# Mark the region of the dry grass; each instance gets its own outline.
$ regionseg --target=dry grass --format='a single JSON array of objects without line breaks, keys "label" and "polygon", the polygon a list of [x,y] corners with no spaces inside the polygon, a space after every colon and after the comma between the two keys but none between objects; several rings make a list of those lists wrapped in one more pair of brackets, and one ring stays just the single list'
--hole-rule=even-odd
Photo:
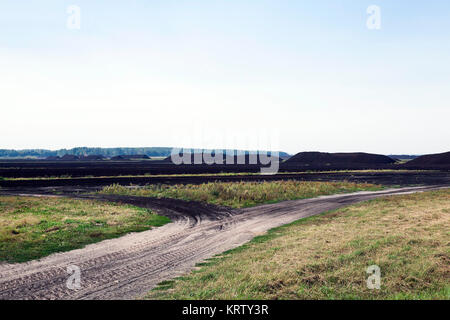
[{"label": "dry grass", "polygon": [[[287,226],[271,230],[267,235],[261,236],[221,257],[216,257],[188,276],[164,285],[151,292],[148,298],[171,299],[450,299],[450,232],[450,189],[440,191],[388,197],[359,204],[311,218],[301,220]],[[381,268],[381,290],[369,290],[366,285],[366,268],[374,263]]]},{"label": "dry grass", "polygon": [[380,190],[381,186],[363,183],[341,182],[310,182],[289,180],[286,181],[244,182],[222,182],[206,183],[197,185],[191,184],[184,185],[180,184],[176,185],[149,185],[141,188],[137,187],[132,188],[118,185],[112,185],[106,187],[100,192],[104,194],[115,194],[141,196],[174,198],[188,200],[200,201],[237,208],[246,207],[267,203],[272,203],[287,200],[310,198],[322,195],[326,195],[367,190]]},{"label": "dry grass", "polygon": [[128,232],[148,230],[153,226],[157,226],[167,223],[169,219],[154,214],[147,209],[89,200],[79,200],[55,197],[20,197],[0,196],[0,261],[20,262],[42,257],[54,252],[65,251],[81,247],[87,244],[119,236]]}]

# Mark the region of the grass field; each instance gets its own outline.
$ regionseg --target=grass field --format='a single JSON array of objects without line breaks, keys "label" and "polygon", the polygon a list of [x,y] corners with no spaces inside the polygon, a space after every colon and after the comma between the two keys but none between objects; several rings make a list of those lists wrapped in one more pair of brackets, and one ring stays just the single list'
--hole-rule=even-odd
[{"label": "grass field", "polygon": [[79,200],[51,197],[20,197],[0,196],[0,261],[15,262],[21,262],[43,257],[55,252],[66,251],[82,247],[88,244],[111,238],[117,237],[126,233],[147,230],[154,226],[160,226],[170,221],[168,218],[154,214],[146,209],[89,200]]},{"label": "grass field", "polygon": [[[445,190],[381,198],[299,221],[270,231],[265,235],[256,238],[249,243],[199,265],[195,271],[184,277],[162,283],[147,296],[151,299],[450,299],[450,189]],[[381,289],[367,289],[367,266],[378,265],[381,270]]]},{"label": "grass field", "polygon": [[221,182],[207,183],[196,185],[191,184],[183,185],[150,185],[143,187],[137,187],[133,188],[117,185],[113,185],[105,187],[99,192],[103,194],[115,194],[141,196],[174,198],[178,199],[200,201],[237,208],[254,206],[260,204],[279,202],[281,201],[316,197],[322,195],[326,195],[367,190],[380,190],[381,186],[372,184],[344,182],[308,182],[289,180],[290,181],[252,182]]}]

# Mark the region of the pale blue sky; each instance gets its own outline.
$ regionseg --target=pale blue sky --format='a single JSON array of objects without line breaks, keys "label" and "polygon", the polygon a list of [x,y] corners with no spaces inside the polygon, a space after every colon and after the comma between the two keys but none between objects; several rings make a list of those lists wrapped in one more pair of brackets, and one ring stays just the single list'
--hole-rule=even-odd
[{"label": "pale blue sky", "polygon": [[[209,0],[185,1],[86,1],[37,0],[33,1],[1,1],[0,6],[0,109],[3,121],[0,127],[0,148],[54,148],[81,146],[169,146],[280,149],[292,153],[308,150],[331,151],[361,151],[381,153],[432,153],[450,150],[450,2],[442,0],[420,1],[356,1],[348,0],[288,1],[284,0],[220,1]],[[381,30],[369,30],[366,26],[368,5],[378,5],[381,9]],[[66,27],[68,5],[78,5],[81,10],[81,30],[71,30]]]}]

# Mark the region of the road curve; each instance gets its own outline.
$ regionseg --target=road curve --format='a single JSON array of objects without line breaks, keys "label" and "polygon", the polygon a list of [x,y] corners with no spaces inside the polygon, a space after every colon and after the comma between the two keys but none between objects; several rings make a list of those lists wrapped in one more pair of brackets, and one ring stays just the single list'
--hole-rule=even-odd
[{"label": "road curve", "polygon": [[[214,255],[241,245],[269,229],[307,217],[355,203],[384,196],[419,192],[449,187],[447,186],[427,186],[410,188],[392,189],[375,192],[362,192],[319,197],[311,199],[288,201],[239,210],[215,209],[206,205],[194,213],[185,211],[186,202],[180,201],[168,209],[156,199],[149,199],[134,197],[99,197],[104,200],[124,202],[155,209],[158,213],[170,216],[174,222],[155,229],[138,233],[132,233],[116,239],[107,240],[68,252],[53,254],[42,259],[20,264],[0,264],[0,299],[132,299],[140,297],[163,280],[167,280],[188,272],[197,263]],[[66,283],[69,277],[66,268],[71,265],[79,266],[81,273],[81,289],[72,290],[67,288]],[[210,210],[216,210],[214,215]]]}]

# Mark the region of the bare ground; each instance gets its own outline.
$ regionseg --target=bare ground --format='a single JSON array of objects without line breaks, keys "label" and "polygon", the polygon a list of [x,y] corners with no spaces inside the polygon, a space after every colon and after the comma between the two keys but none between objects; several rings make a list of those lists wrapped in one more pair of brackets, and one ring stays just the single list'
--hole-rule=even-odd
[{"label": "bare ground", "polygon": [[[445,186],[428,186],[422,187],[395,189],[373,192],[361,192],[350,194],[326,196],[312,199],[288,201],[239,210],[234,210],[178,200],[117,196],[88,196],[93,198],[119,202],[154,209],[157,213],[171,217],[175,221],[159,228],[139,233],[129,234],[120,238],[89,245],[82,249],[51,255],[39,260],[18,264],[0,264],[0,299],[132,299],[140,297],[161,281],[170,279],[190,271],[197,263],[214,255],[241,245],[269,229],[292,222],[296,220],[355,203],[384,196],[434,190]],[[69,275],[66,268],[70,265],[77,265],[81,270],[81,289],[71,290],[65,286]]]}]

